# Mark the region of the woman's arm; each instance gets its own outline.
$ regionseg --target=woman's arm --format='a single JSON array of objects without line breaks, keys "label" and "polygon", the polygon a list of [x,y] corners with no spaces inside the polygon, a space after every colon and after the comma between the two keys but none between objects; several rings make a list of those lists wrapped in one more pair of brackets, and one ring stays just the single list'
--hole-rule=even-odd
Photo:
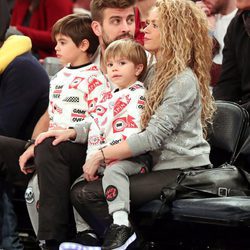
[{"label": "woman's arm", "polygon": [[91,156],[84,166],[84,171],[86,171],[88,175],[94,175],[100,164],[103,160],[107,163],[117,160],[125,159],[134,156],[159,149],[162,147],[166,140],[177,128],[183,121],[189,112],[194,103],[194,100],[197,99],[198,93],[198,83],[191,71],[187,73],[173,81],[173,82],[166,91],[166,94],[162,104],[160,105],[155,114],[152,116],[146,129],[140,133],[132,135],[122,142],[118,144],[106,147]]}]

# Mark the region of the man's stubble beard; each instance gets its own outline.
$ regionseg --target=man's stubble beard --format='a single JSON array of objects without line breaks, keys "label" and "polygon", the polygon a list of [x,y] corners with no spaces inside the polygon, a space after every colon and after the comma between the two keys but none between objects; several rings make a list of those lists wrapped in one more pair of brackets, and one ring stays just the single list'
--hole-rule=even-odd
[{"label": "man's stubble beard", "polygon": [[106,32],[102,37],[104,46],[105,46],[106,49],[110,43],[111,44],[114,41],[122,39],[134,39],[134,36],[130,34],[132,33],[128,32],[123,34],[119,36],[118,36],[114,39],[112,40],[108,39],[108,35],[107,37]]}]

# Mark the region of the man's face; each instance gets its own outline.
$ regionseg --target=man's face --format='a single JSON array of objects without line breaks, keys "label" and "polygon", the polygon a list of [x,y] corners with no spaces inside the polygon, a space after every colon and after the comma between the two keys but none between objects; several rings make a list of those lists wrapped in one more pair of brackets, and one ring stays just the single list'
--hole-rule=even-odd
[{"label": "man's face", "polygon": [[236,0],[236,7],[241,10],[250,10],[250,0]]},{"label": "man's face", "polygon": [[103,42],[106,47],[113,41],[118,40],[124,38],[128,38],[133,39],[135,30],[135,23],[134,8],[130,7],[125,9],[112,8],[108,8],[104,10],[103,15],[103,22],[100,26],[101,31],[101,35]]},{"label": "man's face", "polygon": [[206,5],[210,12],[209,14],[211,15],[216,14],[223,12],[223,11],[226,7],[228,3],[229,0],[202,0],[202,2]]}]

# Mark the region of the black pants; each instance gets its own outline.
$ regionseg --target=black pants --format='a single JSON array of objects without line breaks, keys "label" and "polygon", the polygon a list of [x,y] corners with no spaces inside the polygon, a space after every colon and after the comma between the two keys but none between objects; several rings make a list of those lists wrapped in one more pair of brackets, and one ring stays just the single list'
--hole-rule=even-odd
[{"label": "black pants", "polygon": [[[106,228],[112,221],[110,216],[108,212],[108,208],[103,191],[102,186],[101,179],[98,180],[91,182],[82,181],[77,183],[72,187],[71,194],[71,199],[74,206],[78,212],[84,219],[96,232],[102,238]],[[132,213],[134,208],[138,208],[144,204],[150,201],[155,199],[159,199],[162,188],[167,185],[175,183],[180,170],[163,170],[159,171],[156,171],[145,174],[130,176],[130,187],[131,209]]]},{"label": "black pants", "polygon": [[[35,148],[35,163],[38,174],[40,192],[39,225],[38,238],[45,240],[54,239],[60,241],[66,240],[68,235],[69,223],[69,216],[71,208],[69,197],[70,187],[74,180],[82,174],[82,166],[85,161],[86,151],[86,147],[85,145],[73,143],[69,141],[61,143],[56,146],[51,145],[52,139],[47,139]],[[24,175],[20,170],[18,161],[20,156],[24,151],[25,141],[0,136],[0,164],[1,169],[0,176],[9,182],[17,185],[21,185],[26,187],[31,175]]]},{"label": "black pants", "polygon": [[24,147],[26,143],[26,141],[21,140],[9,137],[0,136],[0,176],[3,180],[13,184],[18,185],[25,187],[27,184],[30,177],[30,175],[27,176],[23,174],[20,170],[19,163],[19,159],[20,155],[24,152]]},{"label": "black pants", "polygon": [[40,193],[39,220],[38,239],[44,240],[55,239],[59,241],[63,241],[67,239],[68,233],[69,217],[71,208],[69,196],[70,196],[70,188],[75,179],[82,174],[82,167],[85,161],[86,153],[86,145],[69,142],[63,142],[56,146],[52,146],[52,139],[47,139],[35,148],[35,163],[37,170]]}]

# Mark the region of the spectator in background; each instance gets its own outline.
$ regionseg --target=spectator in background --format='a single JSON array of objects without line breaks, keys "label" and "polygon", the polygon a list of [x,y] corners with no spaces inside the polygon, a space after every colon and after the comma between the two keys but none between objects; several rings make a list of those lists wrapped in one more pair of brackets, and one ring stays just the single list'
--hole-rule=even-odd
[{"label": "spectator in background", "polygon": [[201,7],[201,8],[206,14],[209,22],[210,30],[214,40],[213,61],[211,72],[211,84],[212,86],[216,85],[220,77],[222,60],[223,58],[222,51],[224,47],[224,37],[226,33],[228,26],[235,15],[237,11],[235,0],[203,0],[201,1],[197,1],[196,4]]},{"label": "spectator in background", "polygon": [[143,45],[144,43],[144,34],[143,29],[145,26],[145,21],[148,15],[149,11],[155,4],[156,0],[136,0],[135,17],[135,40],[141,44]]},{"label": "spectator in background", "polygon": [[50,56],[55,56],[54,45],[51,38],[51,30],[54,23],[60,18],[73,12],[73,3],[69,0],[15,0],[15,2],[12,13],[11,22],[11,27],[21,32],[25,35],[30,37],[32,41],[32,52],[40,59]]},{"label": "spectator in background", "polygon": [[246,108],[250,114],[250,44],[250,0],[236,0],[236,6],[239,10],[239,11],[232,21],[229,26],[224,40],[225,44],[223,52],[223,56],[222,71],[218,84],[214,87],[213,92],[215,99],[232,101],[238,103],[245,108]]},{"label": "spectator in background", "polygon": [[13,6],[14,4],[14,0],[7,0],[7,2],[9,9],[10,13],[12,13]]},{"label": "spectator in background", "polygon": [[[0,84],[0,135],[8,136],[26,140],[30,137],[34,126],[47,107],[48,100],[49,80],[47,74],[37,60],[30,54],[31,42],[29,38],[24,36],[12,36],[5,40],[6,31],[9,25],[10,18],[8,9],[5,0],[0,0]],[[1,180],[0,197],[0,205],[1,209],[0,220],[4,221],[0,225],[0,248],[7,250],[19,250],[24,247],[20,244],[16,230],[16,220],[11,201],[11,187],[8,183]],[[0,158],[0,168],[6,168],[1,158]]]},{"label": "spectator in background", "polygon": [[91,15],[90,14],[90,1],[92,0],[74,0],[73,9],[74,13],[82,13]]}]

